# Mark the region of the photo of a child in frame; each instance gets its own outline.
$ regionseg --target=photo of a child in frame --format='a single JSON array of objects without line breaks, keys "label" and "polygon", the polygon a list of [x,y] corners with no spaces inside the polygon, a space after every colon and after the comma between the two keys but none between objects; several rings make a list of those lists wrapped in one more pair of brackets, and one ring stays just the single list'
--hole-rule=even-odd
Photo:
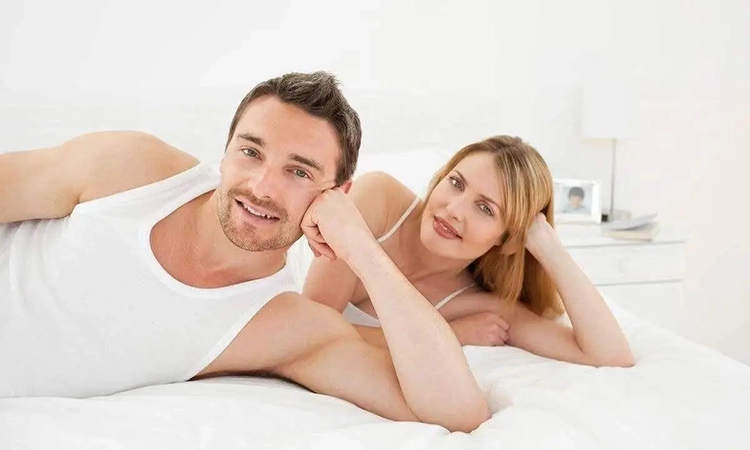
[{"label": "photo of a child in frame", "polygon": [[555,193],[555,213],[556,221],[561,223],[572,222],[601,223],[601,209],[599,195],[599,183],[596,181],[568,179],[554,179]]},{"label": "photo of a child in frame", "polygon": [[560,212],[567,214],[590,214],[590,209],[584,204],[585,192],[580,186],[574,186],[569,189],[567,195],[567,202],[563,206]]}]

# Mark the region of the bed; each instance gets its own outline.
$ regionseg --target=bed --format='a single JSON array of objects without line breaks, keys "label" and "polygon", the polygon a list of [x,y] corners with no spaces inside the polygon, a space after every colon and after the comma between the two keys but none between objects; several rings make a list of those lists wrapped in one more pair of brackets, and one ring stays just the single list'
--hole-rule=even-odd
[{"label": "bed", "polygon": [[[146,387],[109,396],[84,399],[44,398],[0,399],[0,449],[177,449],[348,448],[355,449],[410,448],[450,449],[483,448],[627,449],[750,448],[750,367],[648,323],[614,304],[610,305],[630,341],[636,361],[635,368],[594,368],[545,359],[511,347],[488,348],[464,347],[466,356],[492,407],[494,416],[471,433],[451,433],[436,425],[391,422],[338,399],[309,392],[303,388],[277,379],[230,377]],[[363,155],[357,173],[373,170],[388,170],[419,193],[438,165],[447,160],[448,150],[421,149],[389,155]],[[299,244],[289,256],[299,282],[310,259]],[[18,148],[33,148],[22,139],[8,140]],[[222,109],[221,128],[216,127],[216,138],[220,137],[227,118]],[[102,128],[118,128],[122,126],[99,123]],[[155,111],[152,123],[159,123]],[[70,123],[61,129],[72,130]]]},{"label": "bed", "polygon": [[491,418],[470,434],[452,433],[436,425],[388,421],[339,399],[312,393],[300,387],[277,379],[231,377],[147,387],[110,396],[86,399],[34,398],[0,400],[0,449],[50,449],[128,448],[139,449],[330,448],[420,448],[441,449],[486,448],[625,449],[746,448],[750,442],[750,368],[709,349],[690,342],[647,323],[628,312],[612,306],[630,341],[637,362],[634,368],[593,368],[545,359],[511,347],[493,348],[465,347],[466,355],[495,412]]}]

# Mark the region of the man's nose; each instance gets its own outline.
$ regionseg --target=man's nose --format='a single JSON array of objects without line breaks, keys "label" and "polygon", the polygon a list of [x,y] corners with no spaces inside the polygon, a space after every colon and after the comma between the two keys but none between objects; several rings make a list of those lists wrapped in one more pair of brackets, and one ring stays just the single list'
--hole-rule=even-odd
[{"label": "man's nose", "polygon": [[275,172],[271,167],[265,166],[257,168],[249,179],[247,184],[255,196],[259,198],[272,199],[277,197],[279,193],[280,185],[282,181],[280,175]]}]

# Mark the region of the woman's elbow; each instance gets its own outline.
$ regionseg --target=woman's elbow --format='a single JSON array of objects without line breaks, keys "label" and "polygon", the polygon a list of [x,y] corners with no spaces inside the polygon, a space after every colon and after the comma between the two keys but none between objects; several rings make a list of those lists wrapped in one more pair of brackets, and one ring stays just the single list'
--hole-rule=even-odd
[{"label": "woman's elbow", "polygon": [[618,357],[615,366],[623,368],[630,368],[635,365],[635,361],[631,351],[629,349]]},{"label": "woman's elbow", "polygon": [[633,355],[629,345],[625,344],[621,350],[613,353],[613,359],[610,365],[613,367],[629,368],[633,367],[635,363]]},{"label": "woman's elbow", "polygon": [[440,424],[451,432],[460,432],[469,433],[475,430],[483,423],[492,417],[492,412],[486,400],[482,399],[481,401],[471,407],[460,411],[456,411],[458,414]]},{"label": "woman's elbow", "polygon": [[630,368],[634,366],[635,364],[634,358],[631,351],[628,349],[623,351],[591,358],[587,361],[588,365],[596,367],[609,367]]}]

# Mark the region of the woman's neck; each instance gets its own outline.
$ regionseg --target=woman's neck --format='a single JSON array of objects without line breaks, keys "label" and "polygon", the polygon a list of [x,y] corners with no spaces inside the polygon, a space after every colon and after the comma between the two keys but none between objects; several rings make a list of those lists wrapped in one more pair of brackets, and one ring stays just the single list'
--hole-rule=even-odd
[{"label": "woman's neck", "polygon": [[405,271],[404,275],[411,281],[433,278],[452,279],[468,278],[467,268],[472,261],[452,259],[431,252],[423,243],[421,239],[421,224],[422,214],[419,210],[410,215],[402,225],[402,231],[398,237],[401,256],[404,260],[403,267]]}]

